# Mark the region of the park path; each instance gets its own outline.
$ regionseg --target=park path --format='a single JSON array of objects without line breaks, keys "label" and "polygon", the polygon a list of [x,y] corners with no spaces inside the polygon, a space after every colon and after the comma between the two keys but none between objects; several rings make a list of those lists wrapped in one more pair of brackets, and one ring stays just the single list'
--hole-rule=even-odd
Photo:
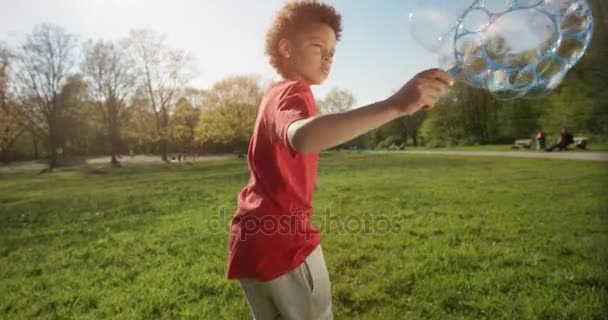
[{"label": "park path", "polygon": [[[23,161],[21,162],[14,162],[8,165],[0,165],[0,173],[4,172],[25,171],[41,171],[47,168],[47,163],[43,161]],[[134,156],[122,156],[119,160],[122,165],[158,164],[163,163],[160,156],[154,155],[138,155]],[[104,165],[109,165],[110,161],[110,157],[108,156],[101,157],[79,158],[67,161],[66,165],[70,167],[91,165],[95,166]],[[236,155],[218,155],[214,156],[200,156],[189,158],[181,163],[199,162],[221,160],[236,159]],[[172,159],[171,163],[179,163],[181,162]]]},{"label": "park path", "polygon": [[523,151],[443,151],[421,150],[417,150],[415,151],[402,151],[402,153],[409,154],[441,155],[470,156],[502,157],[531,158],[546,159],[569,160],[589,161],[608,162],[608,152],[545,152]]},{"label": "park path", "polygon": [[[608,152],[551,152],[517,151],[445,151],[421,150],[409,151],[375,151],[375,153],[398,153],[411,154],[434,155],[459,156],[504,157],[527,158],[568,160],[608,162]],[[24,162],[16,162],[9,165],[0,165],[0,173],[4,172],[25,171],[41,171],[46,168],[46,163],[42,161],[26,161]],[[123,165],[132,165],[143,164],[162,163],[160,156],[139,155],[134,157],[124,156],[120,160]],[[109,164],[109,157],[97,157],[93,158],[80,159],[74,163],[70,163],[69,166],[104,165]],[[183,163],[192,162],[198,162],[220,160],[236,159],[235,155],[220,155],[216,156],[200,156],[193,159],[189,159]]]}]

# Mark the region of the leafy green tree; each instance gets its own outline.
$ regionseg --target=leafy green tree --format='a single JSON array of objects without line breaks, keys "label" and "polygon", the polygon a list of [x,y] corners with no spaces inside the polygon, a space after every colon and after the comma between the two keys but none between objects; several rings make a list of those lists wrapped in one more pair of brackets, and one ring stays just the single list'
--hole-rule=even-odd
[{"label": "leafy green tree", "polygon": [[200,119],[201,109],[192,105],[188,99],[182,97],[177,103],[173,116],[172,127],[172,136],[177,148],[180,152],[185,152],[192,153],[194,148],[196,128]]},{"label": "leafy green tree", "polygon": [[201,117],[198,125],[196,129],[196,141],[202,144],[208,143],[220,145],[238,152],[241,154],[246,151],[252,132],[256,117],[259,105],[261,103],[263,92],[257,77],[245,76],[234,76],[216,83],[208,93],[207,98],[205,103],[207,110],[201,113]]}]

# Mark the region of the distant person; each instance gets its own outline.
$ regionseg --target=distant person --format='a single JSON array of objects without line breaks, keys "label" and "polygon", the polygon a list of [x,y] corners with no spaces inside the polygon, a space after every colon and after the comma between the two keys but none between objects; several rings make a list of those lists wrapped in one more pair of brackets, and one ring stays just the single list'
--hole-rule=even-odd
[{"label": "distant person", "polygon": [[557,149],[558,151],[562,151],[567,150],[567,148],[570,144],[574,143],[574,139],[572,134],[565,128],[561,128],[560,135],[557,141],[557,142],[547,149],[545,151],[550,152]]},{"label": "distant person", "polygon": [[269,85],[259,106],[257,117],[248,148],[247,159],[250,178],[246,186],[240,191],[229,234],[226,278],[239,281],[255,319],[324,320],[333,319],[330,280],[321,245],[320,231],[311,224],[313,194],[317,181],[319,152],[345,143],[393,120],[433,107],[453,83],[453,79],[445,72],[437,69],[426,70],[415,76],[389,98],[359,108],[337,113],[319,114],[311,86],[322,84],[330,74],[336,45],[342,30],[340,14],[330,5],[320,1],[288,1],[278,13],[266,36],[265,49],[271,64],[281,76],[281,80]]},{"label": "distant person", "polygon": [[537,146],[537,150],[544,150],[546,147],[546,136],[544,131],[542,130],[538,130],[536,136]]}]

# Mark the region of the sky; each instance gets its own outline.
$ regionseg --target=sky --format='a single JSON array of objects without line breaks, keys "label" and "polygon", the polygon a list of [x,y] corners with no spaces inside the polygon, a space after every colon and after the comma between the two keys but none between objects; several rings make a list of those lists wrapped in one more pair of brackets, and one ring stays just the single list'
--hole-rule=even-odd
[{"label": "sky", "polygon": [[[269,64],[263,49],[264,37],[277,10],[284,4],[284,0],[88,0],[0,0],[0,40],[14,46],[39,23],[53,23],[78,36],[81,41],[92,39],[116,40],[127,36],[129,30],[147,28],[166,35],[169,45],[186,51],[194,58],[199,75],[193,80],[192,85],[203,89],[209,88],[216,82],[232,75],[258,75],[267,80],[275,80],[279,77]],[[313,91],[319,100],[333,87],[349,90],[354,94],[360,106],[386,98],[414,75],[424,69],[437,66],[437,57],[418,44],[410,34],[408,16],[417,1],[389,0],[328,0],[343,16],[343,39],[338,43],[331,73],[327,81],[320,86],[314,86]]]}]

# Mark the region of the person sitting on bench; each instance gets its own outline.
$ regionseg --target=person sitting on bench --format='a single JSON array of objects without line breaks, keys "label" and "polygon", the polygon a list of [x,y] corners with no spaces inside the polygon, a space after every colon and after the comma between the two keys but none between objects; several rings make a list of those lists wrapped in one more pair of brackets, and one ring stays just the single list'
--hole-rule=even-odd
[{"label": "person sitting on bench", "polygon": [[565,128],[562,128],[557,142],[547,149],[545,151],[550,152],[556,149],[559,151],[567,150],[568,145],[574,143],[574,139],[572,134]]}]

